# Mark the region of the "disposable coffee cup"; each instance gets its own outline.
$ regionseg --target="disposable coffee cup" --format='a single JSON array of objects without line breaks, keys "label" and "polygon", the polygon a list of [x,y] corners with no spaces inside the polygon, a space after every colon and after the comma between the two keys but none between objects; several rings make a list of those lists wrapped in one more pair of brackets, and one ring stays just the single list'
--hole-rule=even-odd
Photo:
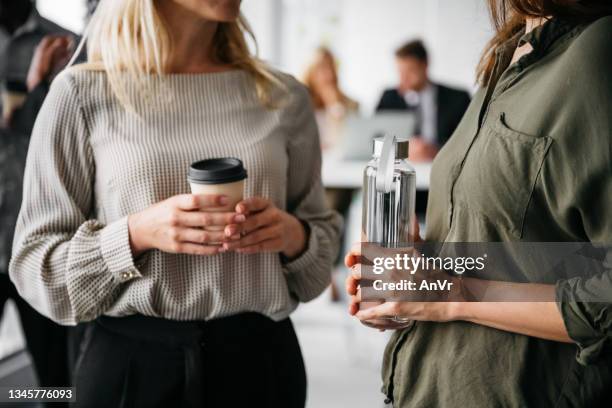
[{"label": "disposable coffee cup", "polygon": [[[189,169],[188,178],[191,188],[192,194],[203,195],[222,195],[227,197],[228,201],[224,206],[203,208],[202,211],[209,212],[230,212],[234,211],[237,204],[244,199],[244,185],[247,178],[247,172],[241,160],[234,158],[214,158],[193,163]],[[220,231],[224,229],[223,225],[222,226],[206,227],[206,230],[215,231]]]}]

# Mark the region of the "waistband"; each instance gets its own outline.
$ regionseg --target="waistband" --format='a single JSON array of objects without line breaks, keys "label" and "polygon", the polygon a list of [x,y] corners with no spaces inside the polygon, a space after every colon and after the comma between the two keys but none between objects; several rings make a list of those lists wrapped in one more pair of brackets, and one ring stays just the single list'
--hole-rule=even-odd
[{"label": "waistband", "polygon": [[289,318],[277,322],[259,313],[248,312],[207,321],[179,321],[140,315],[135,315],[123,317],[116,317],[102,316],[95,320],[97,324],[114,333],[138,340],[158,342],[174,345],[186,345],[204,341],[209,342],[221,341],[225,343],[230,342],[252,341],[263,340],[274,335],[279,331],[292,325]]}]

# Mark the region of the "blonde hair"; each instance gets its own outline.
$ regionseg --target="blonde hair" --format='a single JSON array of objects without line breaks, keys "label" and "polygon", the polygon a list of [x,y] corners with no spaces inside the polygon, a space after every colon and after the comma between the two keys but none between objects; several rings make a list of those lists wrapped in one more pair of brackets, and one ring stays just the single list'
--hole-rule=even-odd
[{"label": "blonde hair", "polygon": [[[88,53],[87,63],[80,67],[87,69],[100,69],[106,72],[110,85],[119,101],[127,108],[134,107],[128,92],[128,84],[135,83],[145,96],[150,96],[156,91],[150,79],[151,75],[162,77],[168,72],[172,50],[171,34],[156,7],[155,0],[102,0],[89,22],[84,38],[74,58],[86,44]],[[248,34],[256,44],[254,34],[244,16],[240,15],[236,22],[220,23],[214,38],[212,54],[215,62],[227,64],[236,69],[245,71],[253,77],[259,99],[267,107],[275,107],[270,95],[274,87],[284,88],[282,83],[257,56],[257,52],[251,53],[244,34]]]},{"label": "blonde hair", "polygon": [[314,108],[318,110],[326,108],[321,95],[319,87],[315,80],[316,71],[323,65],[329,65],[333,73],[333,84],[334,90],[338,96],[339,102],[346,108],[350,110],[358,110],[358,104],[347,96],[341,89],[338,82],[338,71],[335,57],[329,48],[322,46],[315,50],[310,63],[302,76],[302,81],[309,91]]}]

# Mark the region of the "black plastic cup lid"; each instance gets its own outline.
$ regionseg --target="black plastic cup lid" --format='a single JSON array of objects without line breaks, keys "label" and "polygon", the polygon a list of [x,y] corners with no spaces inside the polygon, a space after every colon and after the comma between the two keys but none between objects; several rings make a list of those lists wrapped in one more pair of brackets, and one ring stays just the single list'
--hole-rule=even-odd
[{"label": "black plastic cup lid", "polygon": [[240,181],[247,178],[247,172],[241,160],[234,158],[214,158],[193,163],[190,167],[188,174],[188,181],[195,184],[222,184]]}]

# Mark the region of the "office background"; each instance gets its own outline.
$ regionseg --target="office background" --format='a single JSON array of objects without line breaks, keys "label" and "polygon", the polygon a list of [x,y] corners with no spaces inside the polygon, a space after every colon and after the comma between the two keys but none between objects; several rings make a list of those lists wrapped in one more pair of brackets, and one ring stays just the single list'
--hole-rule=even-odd
[{"label": "office background", "polygon": [[[398,81],[392,53],[399,45],[409,39],[422,38],[428,47],[431,55],[431,76],[435,80],[474,91],[474,70],[485,43],[492,34],[484,0],[309,0],[243,0],[243,11],[252,25],[259,43],[261,56],[276,67],[300,77],[318,45],[329,46],[337,57],[341,86],[350,97],[358,101],[364,115],[372,112],[383,89],[393,86]],[[379,361],[387,336],[364,328],[347,316],[345,303],[331,303],[327,292],[311,304],[302,305],[294,317],[309,374],[309,406],[319,408],[345,406],[364,407],[382,406],[382,396],[379,392]],[[85,0],[38,0],[37,5],[42,15],[75,32],[83,32],[85,9]],[[0,359],[23,348],[23,340],[13,306],[9,304],[0,329]],[[0,378],[7,368],[0,365]]]},{"label": "office background", "polygon": [[[493,35],[484,0],[379,0],[375,2],[362,0],[243,0],[243,11],[253,27],[259,43],[261,56],[275,66],[299,77],[309,61],[313,50],[320,44],[329,46],[337,56],[339,64],[339,72],[343,87],[350,96],[359,101],[365,113],[372,111],[382,89],[395,83],[396,73],[392,56],[395,49],[409,38],[423,38],[430,51],[432,77],[437,81],[470,89],[474,89],[474,70],[485,43]],[[38,8],[43,15],[76,32],[82,32],[85,9],[84,0],[62,0],[59,8],[57,0],[38,0]]]}]

